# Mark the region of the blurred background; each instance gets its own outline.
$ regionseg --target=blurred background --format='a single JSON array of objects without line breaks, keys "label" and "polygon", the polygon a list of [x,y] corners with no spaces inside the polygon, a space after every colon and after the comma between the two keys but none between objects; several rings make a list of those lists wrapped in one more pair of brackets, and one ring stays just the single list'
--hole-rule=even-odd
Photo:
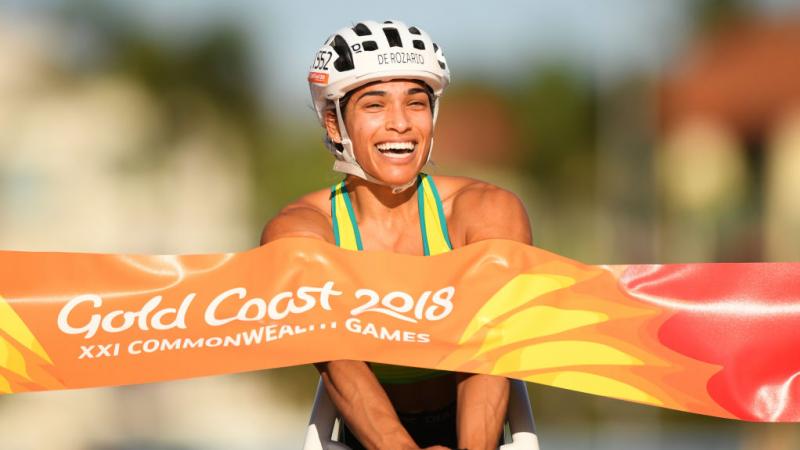
[{"label": "blurred background", "polygon": [[[12,250],[166,254],[241,251],[257,246],[262,225],[289,200],[337,182],[307,92],[306,71],[319,45],[335,29],[365,19],[398,19],[427,30],[445,51],[454,79],[443,100],[431,174],[465,174],[504,186],[523,198],[531,218],[535,245],[587,263],[650,263],[733,261],[800,261],[800,8],[797,0],[677,0],[650,2],[631,0],[547,0],[492,2],[306,2],[238,0],[41,1],[7,0],[0,3],[0,249]],[[293,449],[301,446],[317,376],[312,367],[294,368],[131,387],[0,396],[0,449]],[[798,425],[751,424],[680,413],[533,385],[529,386],[543,449],[800,449]]]}]

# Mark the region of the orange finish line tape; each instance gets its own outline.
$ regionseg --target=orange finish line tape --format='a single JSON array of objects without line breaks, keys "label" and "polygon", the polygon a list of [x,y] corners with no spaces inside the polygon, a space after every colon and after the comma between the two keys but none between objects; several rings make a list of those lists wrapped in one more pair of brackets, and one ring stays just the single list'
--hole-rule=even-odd
[{"label": "orange finish line tape", "polygon": [[348,359],[498,375],[614,398],[697,413],[755,421],[800,421],[800,263],[774,263],[590,266],[529,246],[505,240],[485,241],[432,257],[346,251],[316,240],[291,237],[243,253],[165,256],[0,252],[0,393],[133,384],[289,366],[329,360]]}]

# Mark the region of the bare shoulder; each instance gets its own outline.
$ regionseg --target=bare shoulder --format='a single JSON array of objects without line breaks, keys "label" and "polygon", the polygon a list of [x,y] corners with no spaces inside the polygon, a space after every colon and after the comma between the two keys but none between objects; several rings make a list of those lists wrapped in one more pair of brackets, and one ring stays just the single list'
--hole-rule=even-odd
[{"label": "bare shoulder", "polygon": [[306,237],[317,238],[332,243],[334,242],[331,219],[329,211],[329,199],[330,191],[326,188],[306,195],[287,205],[265,225],[261,237],[261,245],[285,237]]},{"label": "bare shoulder", "polygon": [[439,189],[443,203],[450,203],[450,215],[448,225],[461,234],[465,245],[470,243],[493,238],[508,239],[530,244],[531,238],[530,221],[524,205],[517,195],[493,184],[466,177],[437,177],[433,179]]}]

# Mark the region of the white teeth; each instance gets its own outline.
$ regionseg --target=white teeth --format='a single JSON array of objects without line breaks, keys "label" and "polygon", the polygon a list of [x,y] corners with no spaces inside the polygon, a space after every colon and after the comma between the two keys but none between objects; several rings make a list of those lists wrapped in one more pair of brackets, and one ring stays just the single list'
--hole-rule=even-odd
[{"label": "white teeth", "polygon": [[381,155],[388,158],[405,160],[405,159],[411,157],[408,155],[412,155],[412,153],[410,152],[401,153],[389,152],[382,152]]},{"label": "white teeth", "polygon": [[415,145],[411,142],[389,142],[385,143],[381,143],[376,146],[380,151],[401,150],[414,150]]}]

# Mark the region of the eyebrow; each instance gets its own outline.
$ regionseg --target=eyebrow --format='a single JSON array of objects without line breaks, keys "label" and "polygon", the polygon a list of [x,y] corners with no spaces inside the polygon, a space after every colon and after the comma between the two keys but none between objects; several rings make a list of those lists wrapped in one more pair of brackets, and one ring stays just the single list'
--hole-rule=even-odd
[{"label": "eyebrow", "polygon": [[386,91],[374,90],[370,90],[372,91],[367,91],[363,93],[359,96],[358,100],[360,100],[365,97],[370,96],[384,96],[386,95]]},{"label": "eyebrow", "polygon": [[[384,96],[388,93],[386,91],[378,90],[371,90],[363,93],[358,97],[358,101],[368,96]],[[414,87],[406,91],[406,95],[412,95],[420,93],[426,93],[426,89],[419,87]]]}]

